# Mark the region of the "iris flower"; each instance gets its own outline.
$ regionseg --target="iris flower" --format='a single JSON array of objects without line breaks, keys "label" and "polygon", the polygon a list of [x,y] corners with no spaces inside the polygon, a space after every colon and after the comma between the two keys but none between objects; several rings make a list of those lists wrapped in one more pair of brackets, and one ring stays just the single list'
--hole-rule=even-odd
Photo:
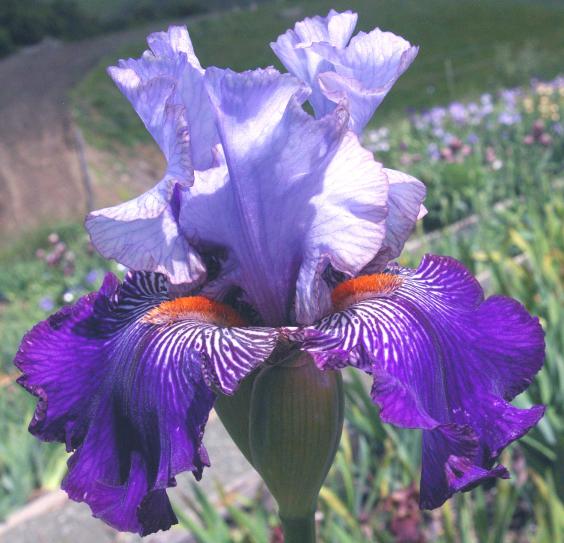
[{"label": "iris flower", "polygon": [[[361,144],[358,137],[396,80],[415,58],[418,50],[400,37],[378,30],[353,36],[356,14],[330,12],[328,16],[305,19],[271,45],[290,74],[270,68],[241,72],[200,66],[186,29],[180,26],[148,36],[149,49],[138,60],[124,60],[108,70],[168,159],[164,176],[152,189],[128,203],[90,213],[85,224],[98,251],[132,269],[122,283],[109,273],[101,288],[39,324],[24,337],[15,362],[23,373],[19,383],[40,399],[29,430],[42,440],[63,442],[72,454],[63,487],[72,499],[88,503],[95,515],[118,529],[148,534],[176,523],[166,492],[180,472],[189,470],[198,478],[209,461],[201,441],[207,418],[218,394],[233,394],[241,381],[268,360],[272,364],[280,347],[307,351],[321,370],[353,366],[373,376],[372,397],[386,423],[423,430],[421,507],[436,508],[455,492],[465,490],[486,479],[509,476],[507,470],[495,462],[503,448],[533,427],[544,414],[542,405],[520,410],[508,403],[528,386],[543,362],[544,346],[542,327],[517,301],[497,296],[485,300],[480,285],[460,263],[448,257],[426,255],[417,269],[405,269],[392,262],[423,213],[424,185],[407,174],[384,168]],[[308,99],[315,116],[303,110]]]}]

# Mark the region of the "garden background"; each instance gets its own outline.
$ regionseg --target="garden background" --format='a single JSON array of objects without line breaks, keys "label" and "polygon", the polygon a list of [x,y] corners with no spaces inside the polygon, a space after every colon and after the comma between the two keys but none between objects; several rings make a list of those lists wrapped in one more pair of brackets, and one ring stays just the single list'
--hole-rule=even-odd
[{"label": "garden background", "polygon": [[[70,506],[54,492],[64,474],[67,456],[62,445],[41,444],[26,431],[35,401],[17,385],[12,360],[22,334],[35,322],[99,286],[106,269],[122,274],[124,270],[94,254],[81,223],[86,210],[117,203],[141,193],[159,177],[164,162],[136,115],[105,74],[105,67],[124,57],[140,55],[147,32],[186,22],[202,64],[244,69],[278,63],[267,44],[305,15],[324,14],[331,8],[359,11],[359,29],[389,29],[421,47],[419,56],[386,99],[364,136],[364,142],[385,165],[405,171],[427,183],[429,213],[405,249],[402,263],[414,266],[425,251],[447,254],[462,260],[482,281],[488,293],[498,292],[517,298],[539,317],[546,331],[547,355],[545,366],[529,390],[515,401],[522,407],[541,402],[549,406],[541,424],[503,454],[513,476],[456,497],[435,512],[418,511],[419,435],[381,424],[362,378],[347,373],[347,419],[341,447],[320,499],[320,539],[323,543],[402,542],[558,542],[564,540],[564,29],[564,4],[557,0],[390,0],[230,2],[226,0],[2,0],[0,7],[0,215],[0,542],[130,541],[90,519],[85,505]],[[212,466],[201,489],[182,477],[174,502],[182,525],[178,530],[148,539],[156,541],[177,541],[273,543],[282,541],[270,500],[237,452],[228,446],[216,419],[209,437]]]}]

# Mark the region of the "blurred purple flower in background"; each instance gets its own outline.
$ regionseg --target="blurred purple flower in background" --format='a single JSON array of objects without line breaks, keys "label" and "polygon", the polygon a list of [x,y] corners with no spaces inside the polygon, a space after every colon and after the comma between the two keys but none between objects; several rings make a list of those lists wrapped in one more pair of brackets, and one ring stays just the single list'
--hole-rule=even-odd
[{"label": "blurred purple flower in background", "polygon": [[436,161],[440,160],[441,156],[439,146],[435,143],[429,143],[427,147],[427,152],[429,157],[432,161]]},{"label": "blurred purple flower in background", "polygon": [[53,298],[49,296],[44,296],[46,297],[41,298],[39,302],[39,307],[44,311],[48,312],[53,310],[55,306],[55,304]]},{"label": "blurred purple flower in background", "polygon": [[479,144],[479,138],[477,134],[473,132],[468,135],[466,140],[469,145],[476,145],[478,142]]},{"label": "blurred purple flower in background", "polygon": [[88,285],[93,285],[97,283],[101,278],[103,273],[99,270],[91,270],[86,274],[85,279],[84,277],[85,281]]},{"label": "blurred purple flower in background", "polygon": [[449,107],[449,113],[452,120],[457,123],[463,124],[467,121],[468,117],[468,113],[466,107],[462,103],[458,102],[452,102]]}]

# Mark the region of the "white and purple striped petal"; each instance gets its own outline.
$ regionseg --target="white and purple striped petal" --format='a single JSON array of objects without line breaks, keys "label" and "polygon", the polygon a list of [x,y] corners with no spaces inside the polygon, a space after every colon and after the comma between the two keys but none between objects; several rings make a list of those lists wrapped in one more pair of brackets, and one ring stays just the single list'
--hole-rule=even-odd
[{"label": "white and purple striped petal", "polygon": [[23,374],[18,382],[40,399],[29,430],[41,439],[62,441],[73,454],[63,486],[72,499],[88,503],[95,515],[118,529],[145,534],[170,527],[176,520],[166,493],[167,488],[174,485],[176,474],[189,470],[198,478],[209,461],[202,443],[204,428],[215,397],[213,387],[232,394],[240,381],[268,357],[276,345],[277,335],[274,330],[218,325],[179,313],[172,319],[166,309],[161,317],[159,309],[169,302],[164,277],[158,274],[136,273],[128,276],[122,285],[110,273],[99,292],[88,295],[38,325],[24,337],[15,361]]},{"label": "white and purple striped petal", "polygon": [[493,466],[502,449],[533,427],[543,415],[544,407],[538,406],[520,410],[508,403],[527,387],[542,364],[544,356],[544,340],[541,325],[515,300],[498,296],[485,300],[479,284],[460,263],[450,258],[427,255],[416,270],[400,269],[391,288],[356,302],[307,329],[292,333],[293,340],[303,341],[302,348],[310,352],[320,367],[340,367],[351,364],[373,374],[372,398],[380,407],[383,421],[405,427],[423,429],[423,466],[421,482],[421,506],[427,508],[438,507],[455,492],[467,489],[487,478],[509,476],[503,466]]},{"label": "white and purple striped petal", "polygon": [[280,36],[271,46],[286,68],[311,86],[313,92],[310,101],[318,117],[327,114],[341,101],[346,100],[350,114],[350,129],[360,134],[393,85],[416,57],[418,49],[399,36],[376,29],[369,33],[360,32],[348,42],[356,23],[356,15],[350,12],[340,13],[331,10],[326,18],[317,17],[297,23],[293,29]]},{"label": "white and purple striped petal", "polygon": [[236,264],[238,285],[267,325],[288,324],[293,311],[298,322],[312,322],[329,301],[329,294],[319,287],[321,273],[330,265],[345,273],[356,274],[377,252],[384,236],[388,183],[381,166],[360,145],[356,136],[347,131],[347,112],[340,107],[324,118],[315,121],[300,107],[309,90],[290,74],[283,75],[272,68],[241,73],[211,68],[205,75],[206,84],[216,114],[225,163],[204,172],[198,172],[195,185],[188,191],[180,215],[180,223],[188,238],[201,245],[225,247]]}]

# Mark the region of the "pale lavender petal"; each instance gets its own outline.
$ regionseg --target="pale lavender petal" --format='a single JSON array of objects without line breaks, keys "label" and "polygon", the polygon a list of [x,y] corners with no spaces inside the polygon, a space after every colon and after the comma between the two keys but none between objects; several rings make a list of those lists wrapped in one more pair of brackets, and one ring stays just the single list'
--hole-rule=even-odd
[{"label": "pale lavender petal", "polygon": [[[332,115],[316,121],[299,107],[306,96],[306,89],[294,78],[271,69],[242,73],[210,69],[205,76],[216,113],[226,164],[197,174],[197,182],[189,191],[180,214],[180,222],[189,239],[203,246],[223,246],[229,251],[231,260],[237,263],[238,272],[232,275],[246,294],[247,299],[269,325],[287,323],[293,311],[306,320],[325,302],[315,298],[317,306],[305,307],[318,289],[319,276],[329,264],[347,273],[354,273],[367,263],[380,247],[386,213],[387,181],[379,164],[361,147],[355,135],[346,133],[347,112],[338,107]],[[359,171],[351,176],[351,163]],[[298,299],[294,298],[298,280]]]},{"label": "pale lavender petal", "polygon": [[382,420],[401,426],[424,429],[421,505],[427,508],[438,507],[456,491],[467,489],[487,478],[508,476],[503,466],[492,467],[503,448],[533,427],[544,414],[544,406],[522,410],[507,403],[527,387],[542,364],[544,356],[543,332],[536,318],[532,318],[518,302],[505,297],[493,297],[484,301],[481,287],[462,265],[453,259],[427,255],[417,270],[400,270],[394,287],[324,319],[309,329],[289,332],[290,339],[302,342],[302,348],[310,352],[320,367],[342,367],[346,361],[374,375],[372,397],[381,408]]},{"label": "pale lavender petal", "polygon": [[138,60],[122,60],[117,67],[111,67],[108,71],[122,92],[127,97],[164,154],[167,164],[164,177],[154,188],[130,202],[91,213],[85,222],[93,243],[103,256],[114,259],[132,269],[166,273],[174,283],[198,283],[203,277],[205,270],[199,255],[183,236],[177,224],[178,214],[183,190],[193,184],[195,168],[204,169],[213,166],[216,160],[218,137],[211,105],[203,84],[204,71],[195,56],[187,30],[183,27],[171,27],[169,31],[152,34],[148,39],[150,47]]},{"label": "pale lavender petal", "polygon": [[[190,185],[193,181],[193,169],[189,125],[185,114],[186,110],[177,97],[178,78],[180,74],[155,75],[150,73],[150,78],[145,79],[146,74],[139,75],[134,69],[127,67],[112,67],[107,70],[123,94],[129,99],[136,111],[162,151],[167,161],[167,168],[165,176],[172,178],[184,185]],[[175,67],[176,71],[181,72],[180,68]]]},{"label": "pale lavender petal", "polygon": [[398,257],[401,253],[405,243],[413,231],[416,223],[427,213],[422,203],[425,198],[426,192],[425,184],[415,178],[399,171],[388,169],[383,170],[388,178],[389,186],[388,206],[389,210],[386,225],[386,234],[381,247],[376,256],[362,271],[361,275],[376,273],[384,270],[388,262]]},{"label": "pale lavender petal", "polygon": [[181,231],[177,221],[183,190],[178,184],[169,179],[165,179],[149,191],[130,201],[114,207],[98,210],[89,214],[85,222],[93,244],[104,257],[113,259],[132,269],[166,273],[171,282],[179,284],[186,283],[197,284],[205,275],[205,267],[199,254],[189,243]]},{"label": "pale lavender petal", "polygon": [[197,479],[209,461],[202,443],[204,428],[215,397],[211,384],[231,394],[240,381],[268,357],[276,345],[276,330],[220,326],[181,312],[173,313],[158,306],[169,301],[164,275],[137,273],[129,274],[121,286],[113,275],[107,277],[100,291],[83,298],[37,326],[25,336],[15,361],[23,373],[19,382],[40,399],[30,429],[39,439],[64,441],[69,450],[77,449],[69,461],[69,471],[62,485],[72,499],[88,503],[94,515],[120,530],[137,532],[143,535],[168,527],[177,521],[166,494],[166,488],[175,485],[175,476],[182,471],[192,471]]},{"label": "pale lavender petal", "polygon": [[330,290],[322,275],[328,265],[348,276],[355,276],[370,256],[377,252],[384,237],[388,235],[386,230],[389,199],[388,186],[383,169],[374,161],[371,153],[361,147],[356,136],[349,131],[343,139],[333,159],[326,170],[322,193],[310,201],[315,210],[315,217],[307,234],[303,261],[298,277],[295,309],[297,323],[310,324],[330,311]]},{"label": "pale lavender petal", "polygon": [[[171,26],[167,33],[163,32],[151,34],[147,40],[152,51],[157,59],[163,59],[164,64],[170,65],[171,60],[180,65],[182,70],[174,76],[177,83],[177,95],[176,100],[184,107],[184,111],[191,137],[191,149],[194,168],[198,170],[204,170],[214,165],[215,161],[215,147],[219,141],[211,104],[203,83],[204,70],[196,56],[186,27]],[[187,62],[181,62],[184,56]]]},{"label": "pale lavender petal", "polygon": [[167,99],[168,106],[177,106],[190,135],[190,157],[194,168],[202,170],[211,167],[214,162],[214,148],[218,142],[218,138],[210,102],[203,85],[204,72],[196,56],[186,27],[171,26],[167,32],[152,33],[147,39],[150,49],[144,52],[140,59],[121,60],[117,67],[111,67],[108,71],[124,95],[128,98],[154,138],[160,146],[158,131],[162,129],[162,125],[148,125],[147,120],[160,105],[156,100],[144,101],[139,97],[144,88],[159,81],[167,82],[171,87]]},{"label": "pale lavender petal", "polygon": [[189,34],[185,26],[170,26],[167,32],[161,31],[150,34],[147,38],[147,42],[155,59],[170,59],[180,54],[184,54],[188,63],[197,68],[202,68],[196,56],[194,50]]},{"label": "pale lavender petal", "polygon": [[402,38],[390,32],[383,32],[378,28],[367,34],[362,32],[353,37],[348,47],[344,50],[322,43],[312,45],[312,49],[333,65],[333,70],[319,74],[319,82],[322,93],[331,101],[337,103],[346,98],[350,112],[350,128],[360,134],[397,80],[415,59],[418,49]]},{"label": "pale lavender petal", "polygon": [[331,69],[331,65],[310,48],[312,43],[325,42],[339,48],[343,48],[347,45],[356,25],[358,15],[349,11],[341,13],[331,10],[326,17],[319,17],[307,18],[297,23],[294,28],[279,36],[276,41],[270,44],[273,50],[287,70],[295,75],[308,84],[313,90],[310,100],[318,117],[330,112],[335,105],[327,101],[321,93],[317,79],[318,74]]},{"label": "pale lavender petal", "polygon": [[350,113],[350,128],[359,135],[395,82],[408,67],[416,56],[418,49],[399,36],[376,29],[369,33],[360,32],[348,42],[356,24],[356,14],[346,12],[341,14],[331,11],[326,18],[317,17],[297,23],[293,29],[280,36],[271,46],[286,68],[313,88],[310,101],[318,118],[325,115],[334,109],[336,103],[346,100]]}]

